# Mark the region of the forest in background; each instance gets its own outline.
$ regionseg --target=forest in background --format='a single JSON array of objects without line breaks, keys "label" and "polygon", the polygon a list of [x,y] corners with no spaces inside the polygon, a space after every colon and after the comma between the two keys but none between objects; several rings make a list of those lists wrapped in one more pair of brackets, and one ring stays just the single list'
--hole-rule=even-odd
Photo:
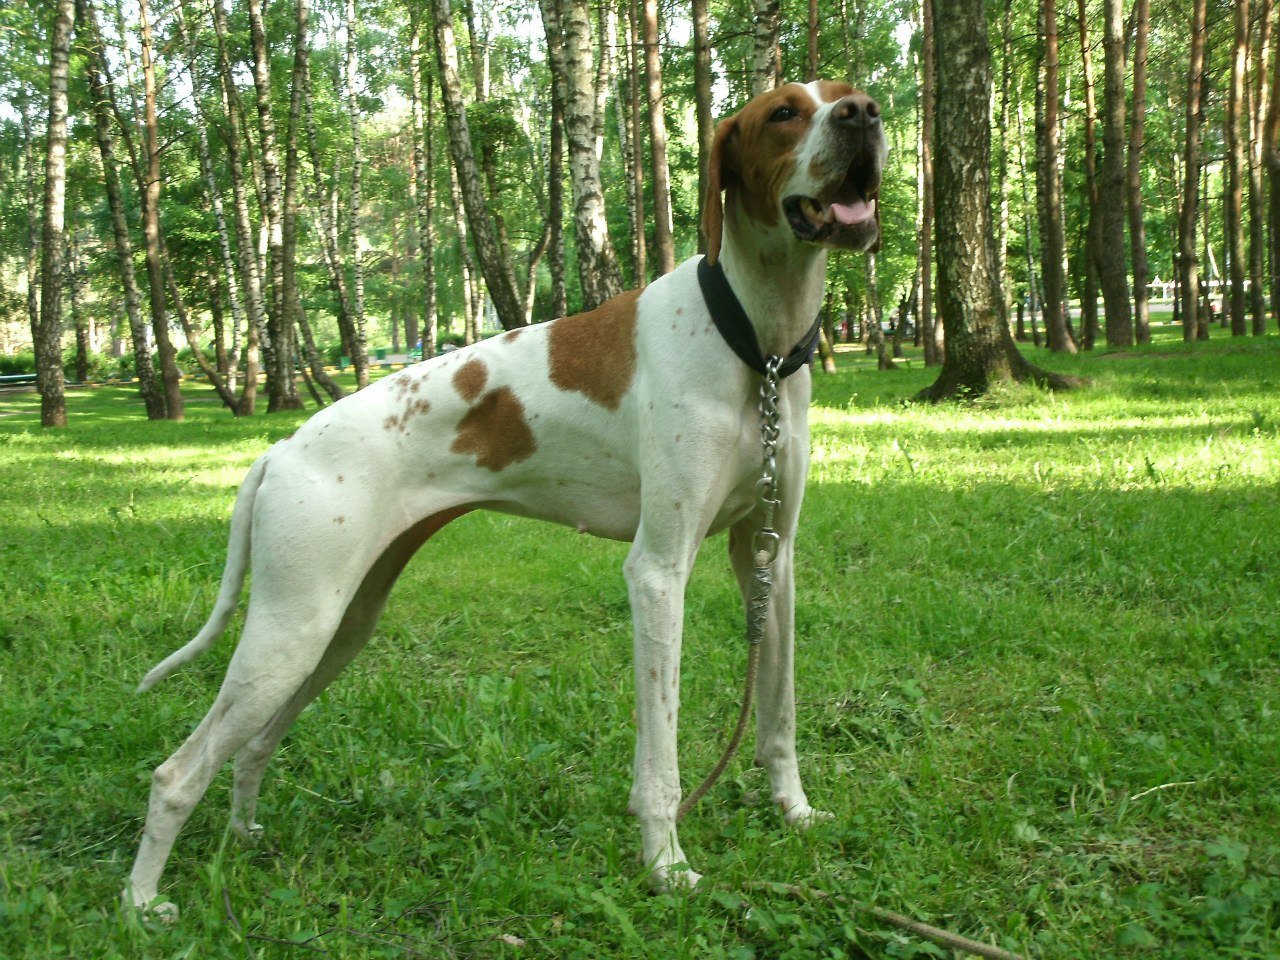
[{"label": "forest in background", "polygon": [[[881,325],[902,314],[929,364],[942,359],[941,324],[934,322],[931,240],[934,67],[959,51],[933,48],[929,4],[835,0],[660,4],[656,0],[503,2],[301,0],[233,5],[167,0],[20,0],[0,11],[0,278],[0,354],[8,372],[30,367],[20,348],[45,343],[42,389],[65,368],[73,380],[116,371],[137,377],[149,417],[182,418],[179,372],[202,371],[231,410],[253,411],[261,366],[269,410],[341,395],[326,367],[346,356],[366,383],[369,349],[431,352],[447,339],[468,343],[494,329],[550,319],[644,283],[697,250],[700,187],[713,120],[783,78],[846,77],[881,100],[887,118],[892,157],[881,197],[885,242],[878,256],[839,256],[829,274],[827,341],[858,333],[892,366]],[[1059,352],[1149,338],[1148,290],[1169,301],[1188,338],[1205,337],[1216,320],[1236,334],[1263,333],[1275,289],[1274,217],[1277,125],[1271,0],[1164,2],[987,3],[991,74],[993,239],[1009,323]]]}]

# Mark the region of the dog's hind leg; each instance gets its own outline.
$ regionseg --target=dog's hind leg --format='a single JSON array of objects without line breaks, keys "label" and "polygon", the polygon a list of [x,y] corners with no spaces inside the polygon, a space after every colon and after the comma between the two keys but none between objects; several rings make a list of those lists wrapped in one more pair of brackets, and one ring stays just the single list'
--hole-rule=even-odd
[{"label": "dog's hind leg", "polygon": [[435,514],[406,532],[387,549],[366,575],[345,613],[341,622],[321,661],[292,697],[268,723],[239,750],[235,757],[231,820],[232,829],[245,840],[255,843],[261,834],[261,826],[255,822],[256,805],[267,764],[290,727],[302,710],[324,690],[356,656],[371,637],[393,586],[406,563],[422,543],[448,522],[465,512],[465,507]]},{"label": "dog's hind leg", "polygon": [[[316,668],[334,628],[317,618],[301,629],[289,625],[279,611],[256,617],[251,607],[243,639],[212,708],[182,746],[155,771],[141,844],[131,874],[126,898],[134,906],[169,915],[177,913],[172,904],[153,905],[160,878],[177,835],[224,763],[282,710]],[[282,634],[291,634],[289,656],[271,655],[275,640]],[[236,661],[252,665],[247,669],[236,670]]]}]

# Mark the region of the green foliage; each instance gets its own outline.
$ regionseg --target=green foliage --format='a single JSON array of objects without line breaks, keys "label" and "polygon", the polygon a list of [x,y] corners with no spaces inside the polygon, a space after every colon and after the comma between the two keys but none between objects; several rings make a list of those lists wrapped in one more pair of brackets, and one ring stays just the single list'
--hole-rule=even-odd
[{"label": "green foliage", "polygon": [[[261,808],[268,844],[249,851],[224,836],[229,775],[220,777],[180,838],[165,884],[185,915],[170,929],[120,915],[116,902],[138,839],[150,773],[204,714],[227,664],[232,638],[143,699],[131,691],[143,671],[198,630],[216,595],[234,489],[256,455],[297,428],[298,414],[235,420],[209,402],[190,402],[187,423],[146,423],[131,388],[70,390],[68,429],[41,433],[34,394],[0,396],[0,507],[10,519],[0,549],[5,598],[0,640],[0,956],[295,956],[321,947],[336,957],[518,955],[500,936],[524,939],[522,954],[563,957],[938,957],[937,949],[834,903],[794,902],[746,887],[758,879],[803,883],[875,903],[1036,958],[1248,959],[1280,955],[1280,845],[1274,760],[1280,747],[1280,671],[1274,519],[1280,506],[1280,341],[1275,337],[1059,358],[1054,366],[1094,379],[1092,389],[1060,395],[1015,390],[980,404],[928,409],[902,403],[933,377],[915,358],[893,375],[842,347],[840,373],[816,378],[811,472],[797,558],[799,736],[811,798],[836,818],[803,836],[782,827],[747,751],[682,828],[684,846],[707,877],[696,896],[647,894],[636,858],[636,825],[625,813],[632,745],[631,634],[621,546],[499,514],[477,513],[445,528],[406,571],[371,646],[299,721],[269,770]],[[686,785],[708,768],[733,717],[743,663],[741,605],[719,541],[703,550],[688,590],[681,744]],[[189,381],[189,400],[210,400],[210,390]]]},{"label": "green foliage", "polygon": [[0,354],[0,375],[35,373],[35,359],[33,351],[27,350],[10,355]]}]

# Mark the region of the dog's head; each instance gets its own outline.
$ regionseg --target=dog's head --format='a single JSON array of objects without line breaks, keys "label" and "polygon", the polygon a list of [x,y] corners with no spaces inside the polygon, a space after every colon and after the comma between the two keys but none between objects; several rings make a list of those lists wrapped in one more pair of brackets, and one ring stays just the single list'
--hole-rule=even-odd
[{"label": "dog's head", "polygon": [[878,195],[887,149],[877,101],[844,83],[817,81],[807,84],[791,83],[756,96],[737,113],[718,123],[709,164],[702,228],[708,239],[708,261],[715,262],[719,255],[726,205],[765,227],[786,224],[795,240],[835,248],[874,252],[880,245]]}]

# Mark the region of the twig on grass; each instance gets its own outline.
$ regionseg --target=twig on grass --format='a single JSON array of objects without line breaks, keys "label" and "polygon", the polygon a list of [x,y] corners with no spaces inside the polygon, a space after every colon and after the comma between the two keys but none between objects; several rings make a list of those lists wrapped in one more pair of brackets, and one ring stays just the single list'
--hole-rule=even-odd
[{"label": "twig on grass", "polygon": [[1203,781],[1195,780],[1190,780],[1186,781],[1181,781],[1164,783],[1149,788],[1133,795],[1128,798],[1130,802],[1135,801],[1158,791],[1162,791],[1167,789],[1199,785]]},{"label": "twig on grass", "polygon": [[844,895],[834,895],[818,889],[787,883],[764,881],[753,881],[746,884],[746,888],[785,894],[803,900],[809,899],[826,900],[872,915],[878,919],[946,948],[961,951],[990,960],[1026,960],[1022,956],[991,945],[985,944],[922,922],[892,911]]}]

